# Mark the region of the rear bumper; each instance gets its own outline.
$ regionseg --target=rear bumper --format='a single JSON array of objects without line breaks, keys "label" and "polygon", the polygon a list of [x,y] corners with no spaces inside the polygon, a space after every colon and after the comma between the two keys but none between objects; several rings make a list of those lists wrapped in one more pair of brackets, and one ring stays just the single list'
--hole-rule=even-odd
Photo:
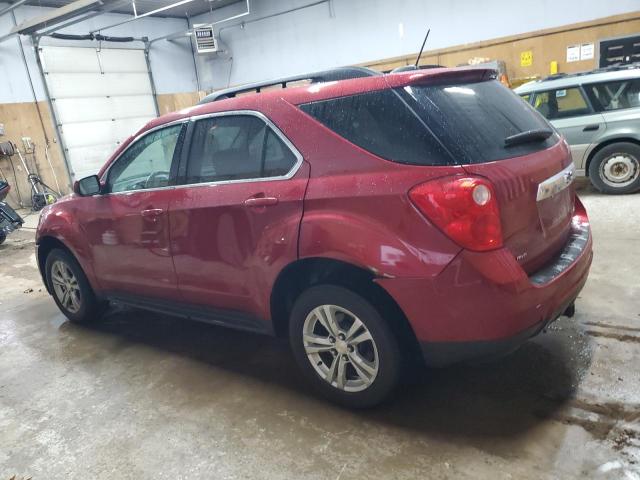
[{"label": "rear bumper", "polygon": [[551,264],[528,276],[506,248],[490,252],[478,253],[463,250],[437,277],[380,279],[378,283],[394,298],[407,317],[421,346],[427,364],[439,366],[473,358],[506,353],[538,333],[562,314],[576,298],[586,282],[592,259],[592,239],[587,215],[581,203],[577,199],[572,234],[564,249]]}]

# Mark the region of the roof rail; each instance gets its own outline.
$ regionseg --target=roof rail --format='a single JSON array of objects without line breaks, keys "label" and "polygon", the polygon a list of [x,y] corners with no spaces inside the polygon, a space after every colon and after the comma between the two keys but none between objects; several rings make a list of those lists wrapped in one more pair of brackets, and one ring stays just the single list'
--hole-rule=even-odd
[{"label": "roof rail", "polygon": [[554,80],[562,78],[568,78],[577,77],[599,73],[613,72],[615,71],[630,70],[640,68],[640,62],[633,62],[635,63],[623,64],[616,64],[603,67],[596,68],[592,70],[572,73],[559,73],[547,76],[539,81],[545,81]]},{"label": "roof rail", "polygon": [[199,102],[199,105],[234,97],[239,94],[251,92],[260,93],[261,89],[279,85],[283,88],[287,88],[287,84],[300,81],[308,80],[312,83],[335,81],[372,76],[381,75],[379,72],[365,67],[340,67],[334,69],[318,72],[287,77],[274,80],[243,85],[214,92],[208,95]]}]

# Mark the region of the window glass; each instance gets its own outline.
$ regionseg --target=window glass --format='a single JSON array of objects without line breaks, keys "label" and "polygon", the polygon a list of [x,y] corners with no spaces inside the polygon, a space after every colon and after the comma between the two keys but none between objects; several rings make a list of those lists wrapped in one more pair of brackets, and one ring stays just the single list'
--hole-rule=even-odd
[{"label": "window glass", "polygon": [[504,144],[506,137],[529,130],[551,128],[546,121],[516,95],[497,81],[485,81],[472,83],[423,86],[409,86],[395,90],[386,90],[301,105],[303,110],[316,118],[326,126],[353,143],[381,157],[401,163],[421,165],[440,165],[477,163],[515,157],[547,148],[557,142],[557,136],[553,135],[547,140],[505,148]]},{"label": "window glass", "polygon": [[558,141],[558,136],[553,134],[543,141],[529,142],[506,147],[505,138],[531,130],[553,130],[549,123],[534,111],[531,106],[521,100],[516,94],[496,80],[469,83],[449,85],[409,86],[402,89],[401,93],[424,121],[431,131],[446,147],[458,164],[481,163],[505,159],[525,155],[551,147]]},{"label": "window glass", "polygon": [[531,94],[529,93],[527,94],[520,95],[523,100],[528,103],[530,103],[531,98]]},{"label": "window glass", "polygon": [[171,165],[182,127],[182,125],[175,125],[151,133],[146,135],[129,147],[110,169],[108,176],[108,187],[110,192],[119,192],[164,187],[169,184]]},{"label": "window glass", "polygon": [[609,82],[584,86],[595,98],[602,110],[607,111],[631,108],[640,107],[640,79],[629,79],[629,80]]},{"label": "window glass", "polygon": [[568,88],[536,93],[534,107],[546,118],[551,120],[555,119],[572,117],[591,113],[588,105],[582,93],[579,88]]},{"label": "window glass", "polygon": [[341,136],[358,146],[381,157],[401,163],[423,165],[442,165],[451,163],[451,158],[433,135],[425,127],[417,116],[411,111],[393,90],[383,90],[374,92],[310,103],[301,105],[301,109]]},{"label": "window glass", "polygon": [[296,156],[260,118],[249,115],[210,117],[196,122],[193,135],[187,170],[187,183],[200,183],[282,176],[287,174],[296,163]]},{"label": "window glass", "polygon": [[287,174],[295,164],[297,160],[293,153],[271,129],[267,129],[264,147],[264,169],[263,176],[267,177],[278,176],[283,176]]}]

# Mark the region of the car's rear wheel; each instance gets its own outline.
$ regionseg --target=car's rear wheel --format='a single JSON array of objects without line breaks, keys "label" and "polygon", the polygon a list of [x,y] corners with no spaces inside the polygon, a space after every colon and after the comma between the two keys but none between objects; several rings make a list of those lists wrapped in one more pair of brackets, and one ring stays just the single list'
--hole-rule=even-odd
[{"label": "car's rear wheel", "polygon": [[592,183],[597,189],[604,193],[615,194],[622,194],[635,192],[640,189],[640,146],[629,142],[621,142],[612,144],[606,146],[595,154],[589,166],[589,176]]},{"label": "car's rear wheel", "polygon": [[105,304],[97,299],[82,269],[75,258],[65,250],[59,249],[54,249],[47,255],[45,269],[48,286],[57,305],[64,315],[71,321],[77,323],[86,323],[99,318]]},{"label": "car's rear wheel", "polygon": [[311,288],[302,293],[295,303],[290,320],[290,340],[293,351],[299,365],[306,377],[317,390],[332,401],[346,406],[360,408],[373,406],[385,400],[397,385],[400,375],[400,351],[396,337],[375,307],[366,299],[344,288],[330,285],[319,285]]}]

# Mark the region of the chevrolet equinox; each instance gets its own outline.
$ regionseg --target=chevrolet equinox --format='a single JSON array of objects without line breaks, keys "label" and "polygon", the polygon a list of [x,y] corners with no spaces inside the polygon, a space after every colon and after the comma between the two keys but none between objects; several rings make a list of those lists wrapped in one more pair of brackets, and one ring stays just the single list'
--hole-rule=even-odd
[{"label": "chevrolet equinox", "polygon": [[74,183],[74,193],[44,209],[37,233],[37,259],[46,286],[61,311],[74,323],[97,320],[109,301],[191,319],[288,338],[295,357],[306,378],[322,394],[343,405],[362,407],[379,403],[393,391],[411,358],[436,366],[509,353],[564,313],[572,315],[574,301],[586,281],[593,254],[588,216],[572,185],[574,170],[568,146],[553,127],[529,105],[495,80],[493,70],[440,68],[382,75],[365,69],[347,68],[216,92],[194,107],[153,120],[121,145],[98,174]]}]

